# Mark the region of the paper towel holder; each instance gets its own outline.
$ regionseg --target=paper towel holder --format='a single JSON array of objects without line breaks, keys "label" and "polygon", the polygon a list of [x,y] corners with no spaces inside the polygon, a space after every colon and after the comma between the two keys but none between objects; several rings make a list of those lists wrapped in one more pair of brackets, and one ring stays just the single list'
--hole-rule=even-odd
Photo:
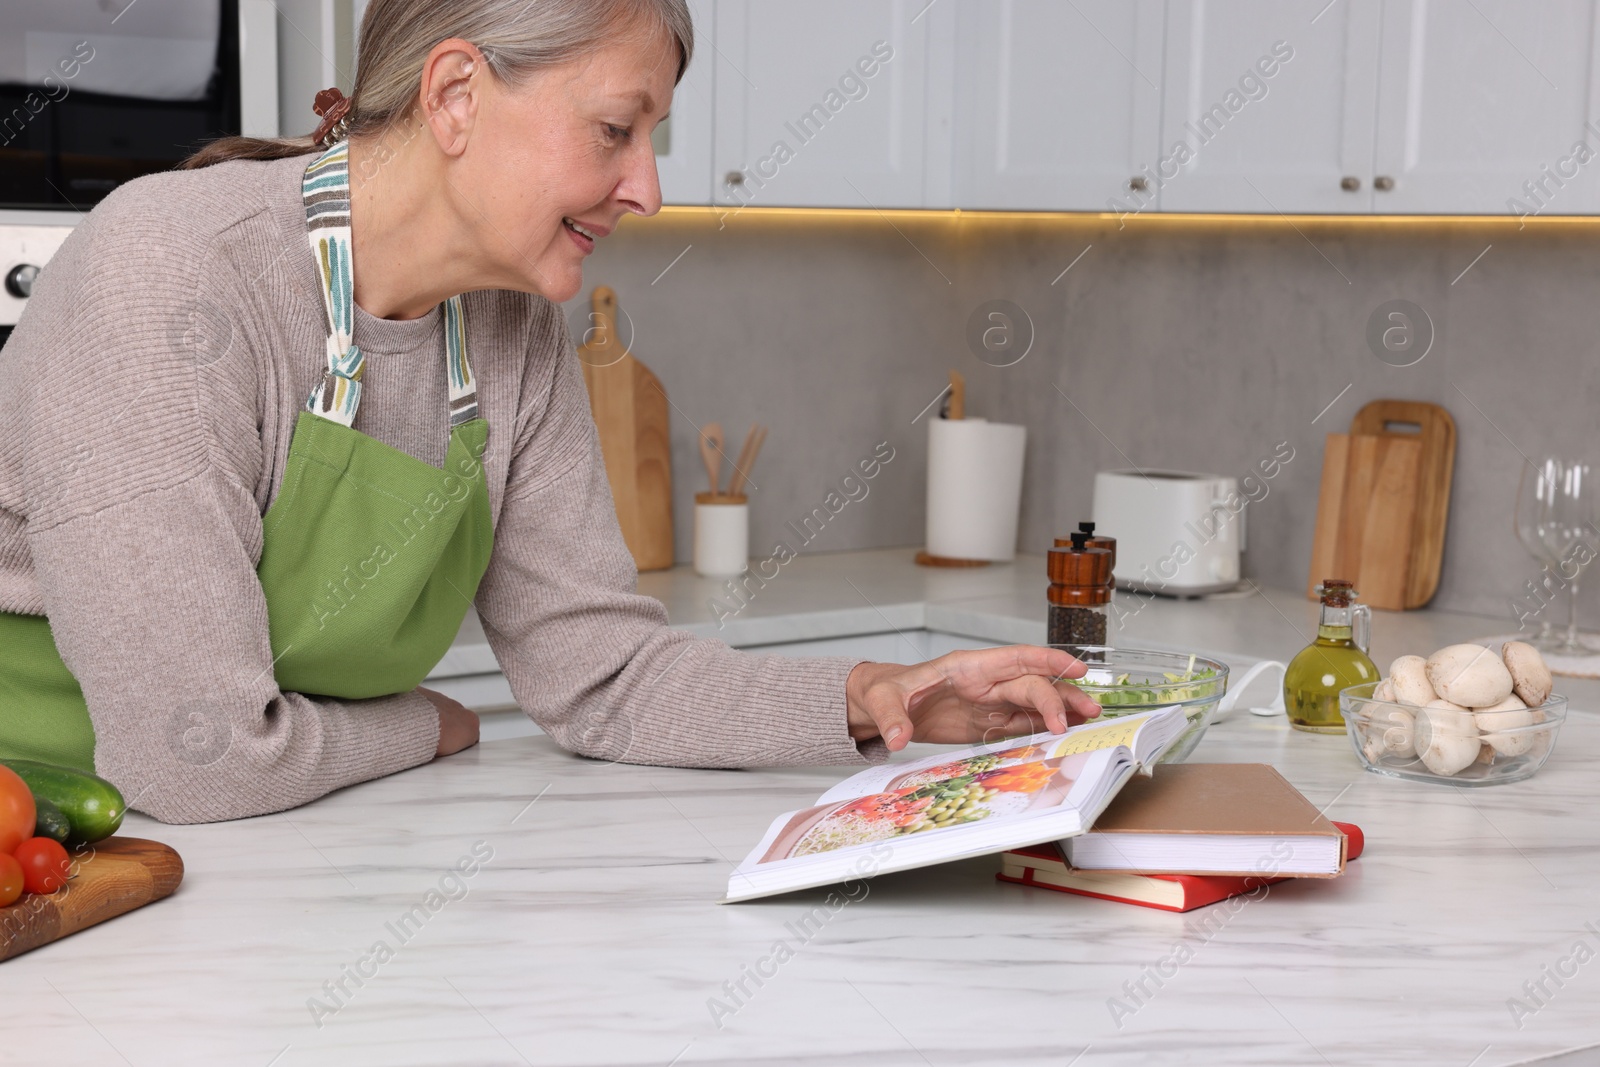
[{"label": "paper towel holder", "polygon": [[[964,418],[964,378],[958,370],[950,370],[950,382],[941,397],[943,403],[938,414],[939,418],[960,419]],[[963,559],[932,555],[924,548],[918,550],[914,558],[915,563],[922,566],[954,568],[986,566],[992,561]]]},{"label": "paper towel holder", "polygon": [[[974,430],[989,425],[985,419],[968,419],[966,415],[964,378],[959,371],[951,370],[949,384],[939,397],[944,401],[936,420],[930,420],[930,465],[928,546],[933,545],[935,511],[939,510],[948,517],[950,502],[947,489],[941,491],[941,505],[935,505],[934,472],[940,452],[938,426],[959,422],[963,426],[975,424]],[[914,555],[914,562],[923,566],[950,568],[980,567],[1010,557],[997,554],[975,554],[971,557],[932,552],[925,546]],[[1010,538],[1014,547],[1014,532],[1015,510],[1021,500],[1016,499],[1000,506],[1012,512],[1013,527]],[[1014,457],[1018,484],[1013,487],[1019,499],[1021,455]],[[1005,427],[994,423],[995,430],[1007,432],[1018,431],[1019,449],[1022,427]],[[941,539],[948,544],[952,539],[941,530]]]}]

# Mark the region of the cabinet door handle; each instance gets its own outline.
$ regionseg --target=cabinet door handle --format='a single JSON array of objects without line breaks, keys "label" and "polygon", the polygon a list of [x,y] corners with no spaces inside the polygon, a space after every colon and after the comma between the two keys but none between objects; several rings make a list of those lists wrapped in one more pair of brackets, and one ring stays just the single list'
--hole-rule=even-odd
[{"label": "cabinet door handle", "polygon": [[17,299],[26,299],[30,297],[35,282],[40,271],[38,266],[31,264],[20,264],[7,273],[4,282],[4,289],[8,294]]},{"label": "cabinet door handle", "polygon": [[1345,191],[1349,192],[1358,191],[1361,186],[1361,178],[1354,176],[1344,176],[1340,182],[1340,188]]},{"label": "cabinet door handle", "polygon": [[1148,190],[1148,180],[1142,176],[1134,176],[1128,180],[1128,186],[1130,190],[1142,192]]},{"label": "cabinet door handle", "polygon": [[743,184],[745,180],[745,174],[739,170],[730,170],[725,175],[724,182],[730,186],[738,186]]},{"label": "cabinet door handle", "polygon": [[1374,180],[1374,188],[1379,191],[1389,191],[1393,189],[1395,184],[1394,179],[1390,176],[1379,175]]}]

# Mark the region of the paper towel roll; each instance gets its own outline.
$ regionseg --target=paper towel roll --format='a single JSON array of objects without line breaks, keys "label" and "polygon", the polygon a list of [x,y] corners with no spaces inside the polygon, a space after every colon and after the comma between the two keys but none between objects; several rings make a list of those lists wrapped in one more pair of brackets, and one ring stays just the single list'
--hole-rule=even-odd
[{"label": "paper towel roll", "polygon": [[980,418],[948,419],[930,418],[926,544],[930,555],[961,559],[1009,561],[1015,557],[1026,432],[1026,426],[988,422]]}]

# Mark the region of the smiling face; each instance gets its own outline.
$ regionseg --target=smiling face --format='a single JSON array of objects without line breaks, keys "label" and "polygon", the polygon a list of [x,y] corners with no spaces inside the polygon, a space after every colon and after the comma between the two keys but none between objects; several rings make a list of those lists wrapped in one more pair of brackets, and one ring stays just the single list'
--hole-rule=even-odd
[{"label": "smiling face", "polygon": [[468,142],[449,178],[463,221],[471,228],[501,287],[534,292],[559,303],[581,292],[583,260],[626,214],[653,215],[660,209],[660,189],[650,134],[669,109],[680,57],[677,45],[666,33],[624,28],[610,45],[585,58],[546,69],[513,87],[487,75],[473,79],[480,94]]}]

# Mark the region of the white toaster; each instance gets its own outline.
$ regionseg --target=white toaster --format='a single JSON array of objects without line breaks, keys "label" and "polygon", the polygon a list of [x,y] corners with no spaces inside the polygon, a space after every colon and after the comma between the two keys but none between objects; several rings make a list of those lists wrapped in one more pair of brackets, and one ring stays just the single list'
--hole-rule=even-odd
[{"label": "white toaster", "polygon": [[1240,494],[1236,478],[1170,470],[1117,470],[1096,474],[1092,515],[1097,535],[1116,538],[1115,578],[1118,587],[1175,596],[1194,596],[1231,589],[1239,583],[1241,555],[1245,546],[1245,498]]}]

